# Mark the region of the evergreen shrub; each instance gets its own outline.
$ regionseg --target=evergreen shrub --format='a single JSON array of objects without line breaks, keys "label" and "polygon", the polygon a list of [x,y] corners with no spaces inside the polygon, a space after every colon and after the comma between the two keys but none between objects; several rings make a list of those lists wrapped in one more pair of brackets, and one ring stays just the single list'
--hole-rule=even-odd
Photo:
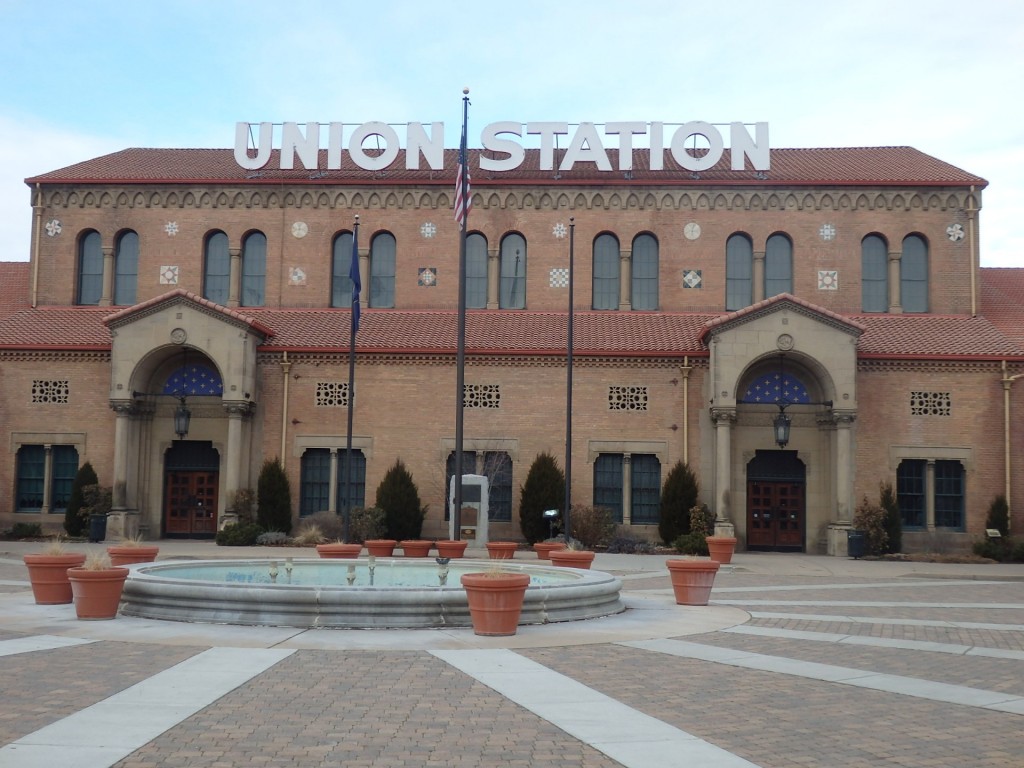
[{"label": "evergreen shrub", "polygon": [[[529,470],[525,481],[520,490],[520,526],[522,534],[530,544],[545,540],[549,536],[550,524],[543,516],[544,511],[552,509],[564,510],[565,494],[565,476],[554,457],[550,453],[544,452],[536,457]],[[571,533],[575,538],[576,532],[571,509],[570,514]]]},{"label": "evergreen shrub", "polygon": [[402,461],[398,459],[394,465],[388,470],[378,487],[376,493],[376,506],[384,510],[384,515],[387,537],[401,541],[419,539],[422,534],[422,527],[427,508],[421,504],[416,484]]},{"label": "evergreen shrub", "polygon": [[257,488],[257,523],[265,531],[278,531],[288,534],[292,526],[292,512],[290,482],[278,457],[272,460],[266,460],[260,472]]},{"label": "evergreen shrub", "polygon": [[86,486],[98,484],[98,478],[95,471],[90,462],[86,461],[78,470],[74,479],[65,513],[64,528],[69,537],[83,537],[88,525],[88,515],[82,516],[82,508],[85,504],[81,490]]},{"label": "evergreen shrub", "polygon": [[662,489],[659,511],[659,534],[664,544],[670,544],[681,536],[690,532],[690,510],[697,504],[699,489],[696,477],[688,465],[680,461],[671,468]]}]

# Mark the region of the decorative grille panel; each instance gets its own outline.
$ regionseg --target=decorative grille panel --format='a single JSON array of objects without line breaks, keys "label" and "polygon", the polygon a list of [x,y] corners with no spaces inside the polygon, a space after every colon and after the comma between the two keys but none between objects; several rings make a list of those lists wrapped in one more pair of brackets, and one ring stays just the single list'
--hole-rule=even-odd
[{"label": "decorative grille panel", "polygon": [[648,404],[648,388],[644,386],[610,386],[608,393],[609,409],[617,411],[646,411]]},{"label": "decorative grille panel", "polygon": [[911,391],[910,396],[911,415],[942,416],[951,416],[951,396],[949,392]]},{"label": "decorative grille panel", "polygon": [[33,380],[32,387],[32,403],[68,404],[69,400],[70,389],[68,380]]},{"label": "decorative grille panel", "polygon": [[316,406],[337,407],[348,407],[349,403],[349,392],[348,383],[334,382],[317,382],[316,389]]},{"label": "decorative grille panel", "polygon": [[485,408],[496,409],[500,408],[500,386],[495,384],[465,384],[463,391],[463,406],[467,408]]}]

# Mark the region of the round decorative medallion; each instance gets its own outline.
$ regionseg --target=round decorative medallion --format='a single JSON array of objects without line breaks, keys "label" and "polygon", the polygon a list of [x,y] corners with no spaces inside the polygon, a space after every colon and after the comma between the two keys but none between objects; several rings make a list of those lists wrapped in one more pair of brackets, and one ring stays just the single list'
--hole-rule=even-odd
[{"label": "round decorative medallion", "polygon": [[303,238],[308,232],[308,226],[305,222],[297,221],[293,223],[291,230],[294,237],[299,238]]},{"label": "round decorative medallion", "polygon": [[784,351],[792,350],[794,346],[794,338],[789,334],[784,333],[779,335],[777,339],[777,349]]},{"label": "round decorative medallion", "polygon": [[176,344],[184,344],[187,339],[187,333],[184,329],[179,327],[172,330],[170,334],[170,340]]},{"label": "round decorative medallion", "polygon": [[695,222],[689,222],[684,227],[683,231],[686,238],[690,240],[695,240],[699,238],[701,233],[701,227]]}]

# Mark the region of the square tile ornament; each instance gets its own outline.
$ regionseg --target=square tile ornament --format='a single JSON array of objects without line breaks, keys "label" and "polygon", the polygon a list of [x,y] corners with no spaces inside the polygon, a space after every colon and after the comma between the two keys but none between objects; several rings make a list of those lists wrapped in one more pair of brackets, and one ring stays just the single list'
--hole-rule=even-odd
[{"label": "square tile ornament", "polygon": [[418,285],[422,287],[432,287],[436,286],[437,278],[437,272],[436,268],[419,268],[418,273]]},{"label": "square tile ornament", "polygon": [[702,270],[691,270],[683,270],[683,284],[684,288],[698,289],[702,287]]},{"label": "square tile ornament", "polygon": [[160,267],[159,278],[159,284],[164,285],[177,285],[179,280],[179,266],[169,266],[165,265]]},{"label": "square tile ornament", "polygon": [[549,287],[554,288],[567,288],[569,281],[569,270],[566,268],[551,268],[549,275]]},{"label": "square tile ornament", "polygon": [[818,270],[818,290],[838,290],[838,270]]}]

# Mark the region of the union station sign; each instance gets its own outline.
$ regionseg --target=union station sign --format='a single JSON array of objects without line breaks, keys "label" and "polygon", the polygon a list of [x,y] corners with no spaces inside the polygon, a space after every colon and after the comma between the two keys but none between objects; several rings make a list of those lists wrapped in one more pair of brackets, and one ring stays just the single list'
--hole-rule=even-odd
[{"label": "union station sign", "polygon": [[[517,169],[525,159],[524,135],[539,148],[540,170],[555,171],[555,147],[567,143],[557,170],[570,171],[576,163],[591,163],[599,171],[630,171],[633,167],[633,153],[636,136],[650,151],[650,171],[663,171],[666,151],[683,169],[699,173],[716,165],[727,151],[720,126],[698,120],[675,125],[661,122],[627,121],[603,123],[527,122],[500,121],[486,125],[481,134],[481,146],[488,154],[480,154],[479,167],[481,171],[500,172]],[[375,121],[356,125],[334,122],[325,124],[285,122],[279,126],[280,169],[294,170],[296,161],[306,170],[317,171],[322,138],[326,133],[327,170],[339,170],[345,153],[357,167],[371,171],[387,170],[397,159],[401,148],[405,146],[405,169],[418,170],[423,162],[431,171],[444,169],[444,123],[405,123],[405,142],[401,142],[397,129],[389,124]],[[754,171],[770,171],[768,122],[760,122],[750,125],[739,122],[728,123],[730,166],[732,171],[743,171],[747,160]],[[275,125],[269,122],[236,124],[234,159],[245,170],[260,170],[270,163],[275,136]],[[617,168],[612,167],[605,146],[619,150]],[[699,137],[700,150],[693,152],[686,145]]]}]

